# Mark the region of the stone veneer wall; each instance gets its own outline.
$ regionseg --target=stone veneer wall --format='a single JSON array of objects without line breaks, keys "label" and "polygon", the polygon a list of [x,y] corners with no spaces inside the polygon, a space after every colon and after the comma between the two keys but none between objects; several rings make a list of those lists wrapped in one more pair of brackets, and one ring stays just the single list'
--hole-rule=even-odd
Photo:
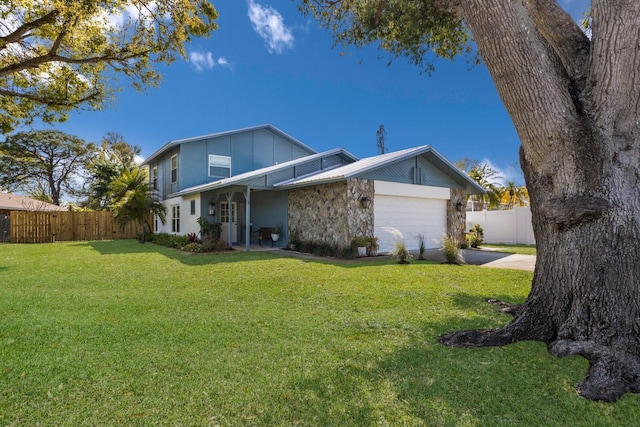
[{"label": "stone veneer wall", "polygon": [[[290,231],[295,229],[300,240],[317,242],[332,243],[342,246],[348,246],[355,235],[373,235],[373,202],[374,190],[373,181],[367,180],[353,179],[346,182],[340,182],[290,190],[288,200],[288,222]],[[369,197],[372,201],[371,206],[366,210],[361,207],[360,198],[364,196]]]},{"label": "stone veneer wall", "polygon": [[[347,182],[347,187],[349,203],[349,235],[350,233],[349,244],[355,236],[374,236],[374,208],[375,198],[374,181],[365,179],[352,179]],[[368,197],[370,201],[370,205],[367,209],[363,209],[360,199],[363,197]]]},{"label": "stone veneer wall", "polygon": [[[461,243],[465,241],[466,221],[466,198],[463,190],[451,189],[451,193],[450,199],[447,204],[447,235],[456,237]],[[456,205],[461,202],[463,207],[462,211],[458,211]]]}]

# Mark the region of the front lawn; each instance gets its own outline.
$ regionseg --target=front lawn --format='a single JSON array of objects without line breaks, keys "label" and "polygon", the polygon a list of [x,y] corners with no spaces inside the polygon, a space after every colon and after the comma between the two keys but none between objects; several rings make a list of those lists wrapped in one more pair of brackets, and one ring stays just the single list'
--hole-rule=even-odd
[{"label": "front lawn", "polygon": [[599,404],[579,398],[572,387],[586,374],[587,362],[579,356],[556,360],[541,343],[525,342],[500,348],[450,349],[435,342],[439,334],[463,328],[493,328],[510,320],[482,301],[486,296],[519,303],[525,299],[533,273],[419,262],[403,266],[388,260],[357,262],[319,262],[258,252],[195,255],[132,240],[28,245],[2,244],[0,252],[0,425],[37,425],[332,426],[474,426],[553,425],[626,426],[640,418],[639,396],[629,394],[616,404]]}]

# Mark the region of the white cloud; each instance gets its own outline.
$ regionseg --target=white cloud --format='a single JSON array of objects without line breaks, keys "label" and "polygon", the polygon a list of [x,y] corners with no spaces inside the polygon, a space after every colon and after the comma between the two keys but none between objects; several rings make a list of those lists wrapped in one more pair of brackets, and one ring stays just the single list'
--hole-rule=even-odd
[{"label": "white cloud", "polygon": [[201,72],[210,69],[212,69],[216,66],[222,66],[227,68],[231,68],[231,66],[226,58],[222,57],[215,59],[211,52],[203,52],[193,51],[189,53],[189,62],[195,67],[197,71]]},{"label": "white cloud", "polygon": [[206,69],[210,69],[215,66],[215,62],[211,52],[202,53],[204,52],[189,52],[189,62],[191,62],[197,71],[203,71]]},{"label": "white cloud", "polygon": [[524,185],[524,178],[523,173],[518,163],[505,167],[497,165],[490,160],[485,158],[479,163],[485,164],[497,174],[492,181],[501,186],[506,186],[508,182],[513,182],[517,185]]},{"label": "white cloud", "polygon": [[[124,10],[119,10],[115,13],[107,15],[107,19],[113,27],[117,27],[119,28],[123,27],[130,22],[138,22],[149,26],[153,21],[153,14],[156,10],[157,6],[154,2],[151,2],[146,9],[140,9],[132,5],[126,5]],[[166,15],[165,19],[169,17]]]},{"label": "white cloud", "polygon": [[270,53],[280,54],[284,51],[293,47],[295,39],[290,29],[284,23],[282,15],[275,9],[269,6],[263,6],[257,3],[253,0],[248,0],[248,15],[253,27],[256,32],[265,42],[267,49]]}]

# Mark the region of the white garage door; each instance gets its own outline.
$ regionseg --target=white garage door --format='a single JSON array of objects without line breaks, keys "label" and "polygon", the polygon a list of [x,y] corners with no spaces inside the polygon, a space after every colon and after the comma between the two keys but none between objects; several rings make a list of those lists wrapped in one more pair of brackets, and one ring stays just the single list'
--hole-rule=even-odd
[{"label": "white garage door", "polygon": [[378,238],[381,253],[385,253],[392,249],[397,241],[403,240],[409,250],[417,250],[419,247],[418,234],[425,235],[425,243],[427,248],[439,248],[439,243],[446,231],[446,200],[438,199],[382,195],[376,194],[374,204],[374,216],[375,220],[374,233]]}]

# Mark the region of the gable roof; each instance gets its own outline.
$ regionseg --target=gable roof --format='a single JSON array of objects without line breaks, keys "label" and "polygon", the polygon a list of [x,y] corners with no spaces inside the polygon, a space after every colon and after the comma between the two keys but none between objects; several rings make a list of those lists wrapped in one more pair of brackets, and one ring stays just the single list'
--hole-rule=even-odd
[{"label": "gable roof", "polygon": [[57,205],[10,193],[0,192],[0,210],[17,211],[67,211],[66,208]]},{"label": "gable roof", "polygon": [[[338,156],[348,162],[355,162],[359,159],[342,148],[338,148],[314,154],[282,163],[251,171],[216,181],[184,189],[185,190],[168,195],[168,197],[174,197],[233,186],[259,186],[270,188],[278,184],[268,185],[261,185],[267,176],[281,171],[332,156]],[[329,166],[326,170],[330,170],[341,167],[341,165]]]},{"label": "gable roof", "polygon": [[275,184],[274,187],[285,189],[335,182],[357,177],[369,172],[409,158],[422,155],[427,157],[430,162],[434,164],[446,174],[463,187],[468,194],[480,194],[486,191],[462,171],[457,168],[447,160],[439,153],[429,145],[424,145],[403,150],[362,159],[354,163],[318,173],[299,178],[292,179]]},{"label": "gable roof", "polygon": [[266,129],[282,137],[295,143],[304,149],[316,154],[318,152],[313,149],[270,124],[265,124],[256,126],[227,131],[180,139],[170,141],[163,146],[142,162],[142,165],[147,165],[152,161],[173,148],[182,144],[205,139],[216,138],[245,132],[249,132]]}]

